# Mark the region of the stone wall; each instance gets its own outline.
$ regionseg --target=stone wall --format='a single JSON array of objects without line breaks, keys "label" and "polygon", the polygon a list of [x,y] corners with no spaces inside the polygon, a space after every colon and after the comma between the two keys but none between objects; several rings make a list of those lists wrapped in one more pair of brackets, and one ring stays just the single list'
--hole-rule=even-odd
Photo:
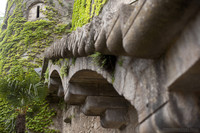
[{"label": "stone wall", "polygon": [[[199,32],[200,13],[199,15],[200,4],[198,0],[186,1],[188,0],[162,1],[140,0],[130,5],[125,5],[120,7],[120,12],[115,12],[123,1],[110,0],[104,8],[99,17],[94,18],[92,22],[80,28],[58,41],[46,50],[45,59],[47,65],[43,67],[44,71],[48,66],[49,72],[49,81],[48,86],[50,90],[50,97],[63,97],[66,103],[75,107],[69,106],[68,110],[63,111],[64,120],[71,120],[71,124],[63,125],[63,132],[93,132],[140,133],[163,133],[167,132],[171,133],[188,131],[195,132],[200,132],[199,87],[199,63],[200,53],[199,40],[198,36]],[[112,74],[104,68],[100,67],[93,62],[91,57],[87,57],[96,51],[115,56],[117,60],[115,64],[114,72]],[[68,63],[70,63],[67,75],[63,76],[62,69]],[[56,64],[51,61],[60,58],[71,58],[70,60],[64,59],[60,61],[60,64]],[[115,129],[109,129],[97,128],[101,122],[102,127]],[[76,57],[75,64],[72,63],[72,57]],[[101,46],[101,50],[98,49],[97,44]],[[124,1],[126,4],[132,1]],[[129,31],[131,33],[125,38]],[[118,93],[111,92],[110,89]]]},{"label": "stone wall", "polygon": [[[34,21],[38,19],[45,19],[46,16],[41,12],[41,10],[45,11],[45,4],[43,3],[39,3],[37,4],[36,4],[31,7],[30,8],[28,14],[28,21]],[[37,16],[38,13],[38,18]],[[39,10],[38,8],[39,6]]]}]

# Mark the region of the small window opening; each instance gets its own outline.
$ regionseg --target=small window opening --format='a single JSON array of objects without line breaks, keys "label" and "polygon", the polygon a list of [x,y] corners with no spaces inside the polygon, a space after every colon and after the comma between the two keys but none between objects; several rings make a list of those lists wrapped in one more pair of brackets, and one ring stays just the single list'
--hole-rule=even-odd
[{"label": "small window opening", "polygon": [[37,6],[37,11],[36,18],[39,18],[40,16],[39,17],[40,13],[40,6]]}]

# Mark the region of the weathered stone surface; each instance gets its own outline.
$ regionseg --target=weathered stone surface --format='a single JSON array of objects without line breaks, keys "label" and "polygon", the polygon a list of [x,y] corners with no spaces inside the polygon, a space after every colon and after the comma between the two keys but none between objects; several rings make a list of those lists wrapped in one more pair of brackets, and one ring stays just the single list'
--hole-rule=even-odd
[{"label": "weathered stone surface", "polygon": [[115,129],[124,128],[126,125],[126,119],[127,109],[107,109],[103,115],[101,117],[101,123],[102,127],[109,128],[117,128]]},{"label": "weathered stone surface", "polygon": [[170,41],[174,39],[174,35],[175,36],[179,33],[182,28],[188,21],[188,20],[191,16],[191,14],[194,14],[199,8],[199,2],[195,0],[190,1],[184,0],[178,0],[170,1],[166,0],[162,1],[156,0],[153,1],[149,0],[145,0],[143,4],[141,9],[137,15],[137,17],[136,18],[134,14],[129,18],[134,17],[134,19],[133,23],[127,30],[125,36],[124,34],[123,42],[123,46],[126,52],[130,55],[137,57],[147,57],[145,58],[154,57],[158,57],[169,47],[170,43]]},{"label": "weathered stone surface", "polygon": [[100,117],[96,117],[90,116],[91,117],[86,116],[82,113],[80,111],[79,107],[75,106],[69,106],[67,110],[64,112],[63,113],[63,117],[66,118],[66,117],[71,119],[71,124],[69,123],[63,123],[63,130],[60,132],[65,133],[89,133],[87,132],[94,133],[121,133],[118,130],[114,129],[107,129],[102,127],[100,121]]},{"label": "weathered stone surface", "polygon": [[84,84],[80,85],[75,83],[76,84],[72,83],[68,86],[68,87],[67,91],[65,95],[65,102],[67,102],[69,104],[82,104],[84,103],[87,96],[119,96],[117,92],[109,85],[100,85]]},{"label": "weathered stone surface", "polygon": [[[171,41],[178,35],[181,30],[181,28],[185,26],[192,15],[198,10],[199,6],[199,2],[196,0],[189,1],[185,0],[178,0],[169,2],[167,1],[151,1],[141,0],[133,5],[122,5],[119,11],[114,13],[113,17],[108,18],[107,22],[105,22],[105,18],[94,18],[94,20],[73,32],[65,39],[68,43],[65,43],[68,52],[76,57],[85,56],[89,55],[97,51],[101,52],[105,54],[120,55],[128,55],[133,57],[148,58],[156,58],[162,55],[170,45]],[[57,57],[63,57],[62,53],[61,53],[59,43],[56,48],[52,46],[53,51],[49,50],[47,55],[51,55],[53,56],[48,58],[54,58],[53,53]],[[100,28],[96,28],[98,23]],[[171,10],[166,10],[171,7]],[[169,29],[170,26],[173,30]]]},{"label": "weathered stone surface", "polygon": [[63,97],[64,95],[64,90],[62,86],[63,85],[60,85],[58,91],[58,95],[59,97]]},{"label": "weathered stone surface", "polygon": [[[182,128],[198,130],[200,124],[199,95],[199,53],[200,53],[199,46],[199,13],[195,12],[199,6],[198,1],[194,0],[190,1],[182,0],[169,1],[165,0],[164,1],[140,0],[134,4],[135,8],[127,6],[127,15],[125,9],[121,9],[118,20],[113,22],[119,21],[122,14],[124,20],[116,25],[111,23],[114,12],[118,10],[122,1],[110,0],[102,11],[105,15],[100,14],[101,22],[99,22],[101,28],[94,30],[94,24],[90,23],[93,28],[92,35],[88,34],[87,29],[79,29],[70,35],[70,39],[66,42],[65,50],[70,56],[66,54],[59,56],[59,49],[57,49],[56,57],[52,56],[52,59],[58,57],[69,57],[77,55],[76,63],[70,67],[68,75],[60,78],[66,97],[70,99],[66,102],[76,102],[81,105],[85,101],[82,107],[83,112],[87,115],[103,115],[106,110],[117,108],[116,110],[129,101],[131,105],[127,114],[127,126],[119,130],[95,130],[98,132],[119,132],[130,133],[134,132],[143,133],[163,133],[167,132],[174,133]],[[119,50],[121,43],[115,40],[121,39],[120,36],[124,39],[123,47],[130,56],[118,56],[113,76],[108,72],[93,63],[91,57],[79,57],[86,56],[91,52],[86,52],[85,48],[87,44],[85,43],[89,40],[95,41],[93,44],[96,50],[105,54],[115,54],[124,50],[122,49]],[[70,84],[94,84],[91,86],[106,84],[111,83],[113,88],[122,96],[119,101],[112,97],[106,98],[106,96],[94,96],[97,90],[83,91],[79,88],[81,91],[70,90]],[[83,115],[73,122],[76,118],[72,119],[72,124],[67,126],[74,129],[67,129],[64,131],[77,132],[77,131],[94,132],[96,126],[90,123],[82,122],[81,118],[91,120],[91,118],[98,119],[97,117],[87,117]],[[119,112],[115,111],[112,113],[106,113],[110,115],[105,115],[105,126],[119,128],[118,119],[111,117]],[[50,77],[59,77],[60,68],[64,64],[64,60],[60,66],[49,63]],[[110,28],[117,26],[110,43],[106,43],[109,39]],[[74,124],[75,122],[82,124],[79,128]],[[160,57],[156,59],[140,59],[147,58],[158,57],[158,54]],[[114,2],[119,3],[115,7],[111,7]],[[116,49],[113,45],[118,43]],[[78,35],[78,30],[83,35]],[[56,49],[54,45],[51,49]],[[56,76],[53,71],[57,71]],[[80,111],[75,113],[80,115]],[[112,12],[109,8],[114,9]]]},{"label": "weathered stone surface", "polygon": [[127,104],[125,100],[123,98],[113,97],[93,96],[88,96],[86,99],[85,103],[82,108],[82,112],[87,115],[94,116],[101,115],[107,108],[116,109],[121,109],[121,108],[125,109],[127,108]]},{"label": "weathered stone surface", "polygon": [[48,79],[50,80],[48,83],[48,87],[50,92],[55,92],[56,90],[56,93],[59,89],[59,86],[63,85],[62,84],[60,79],[58,78],[52,78]]},{"label": "weathered stone surface", "polygon": [[[38,19],[45,19],[46,16],[41,12],[41,10],[45,11],[45,4],[43,3],[39,3],[37,4],[36,4],[31,7],[30,8],[28,14],[28,21],[34,21]],[[39,13],[38,15],[37,17],[37,13]],[[40,7],[39,8],[39,9],[36,8]]]},{"label": "weathered stone surface", "polygon": [[198,25],[199,25],[200,21],[200,17],[198,14],[198,16],[194,18],[190,24],[186,27],[184,31],[181,35],[179,39],[177,39],[176,44],[172,47],[169,50],[166,54],[166,66],[168,82],[167,84],[171,92],[172,91],[178,91],[176,90],[185,91],[199,91],[200,84],[199,83],[200,73],[199,69],[200,57],[200,41],[199,37],[200,29]]}]

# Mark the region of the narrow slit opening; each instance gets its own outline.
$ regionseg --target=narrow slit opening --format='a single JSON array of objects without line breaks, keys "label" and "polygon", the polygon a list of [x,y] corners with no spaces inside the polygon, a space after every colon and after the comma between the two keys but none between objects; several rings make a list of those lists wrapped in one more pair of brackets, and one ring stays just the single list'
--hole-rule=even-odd
[{"label": "narrow slit opening", "polygon": [[37,11],[36,18],[39,18],[40,16],[39,17],[40,13],[40,6],[37,6]]}]

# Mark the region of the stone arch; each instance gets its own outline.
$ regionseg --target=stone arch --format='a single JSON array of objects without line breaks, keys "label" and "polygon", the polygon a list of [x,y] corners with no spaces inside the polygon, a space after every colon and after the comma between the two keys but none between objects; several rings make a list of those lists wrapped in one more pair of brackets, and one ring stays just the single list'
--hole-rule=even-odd
[{"label": "stone arch", "polygon": [[45,15],[41,12],[41,10],[45,10],[45,4],[41,1],[37,1],[35,2],[30,4],[27,10],[27,20],[30,21],[34,21],[40,19],[45,19]]},{"label": "stone arch", "polygon": [[[124,94],[119,91],[120,86],[112,85],[112,76],[110,73],[94,64],[91,58],[78,58],[73,65],[71,59],[67,60],[63,59],[57,64],[50,61],[48,65],[49,71],[49,88],[55,84],[54,79],[59,79],[56,83],[63,87],[63,93],[64,99],[68,109],[68,105],[70,105],[70,110],[74,107],[87,116],[101,116],[96,118],[100,120],[101,125],[106,128],[121,129],[122,133],[131,132],[135,132],[138,124],[139,118],[137,108],[130,104],[126,97],[122,96]],[[61,70],[66,62],[69,64],[71,64],[69,69],[67,75],[63,75]],[[72,114],[66,114],[63,119],[70,120]],[[57,84],[57,88],[54,92],[54,96],[58,94],[59,88]]]},{"label": "stone arch", "polygon": [[71,77],[68,82],[68,86],[65,92],[64,101],[68,104],[81,106],[81,111],[87,116],[100,116],[100,120],[102,127],[107,128],[112,128],[124,130],[127,130],[127,132],[135,132],[135,128],[134,128],[138,123],[138,115],[136,110],[124,97],[119,95],[115,89],[112,84],[111,84],[101,75],[95,71],[86,69],[82,70],[80,70],[75,73]]},{"label": "stone arch", "polygon": [[61,77],[60,76],[59,70],[55,69],[54,70],[49,72],[49,80],[48,78],[49,82],[48,81],[49,96],[47,97],[50,97],[51,101],[56,102],[60,99],[57,97],[63,97],[64,95],[64,90]]}]

